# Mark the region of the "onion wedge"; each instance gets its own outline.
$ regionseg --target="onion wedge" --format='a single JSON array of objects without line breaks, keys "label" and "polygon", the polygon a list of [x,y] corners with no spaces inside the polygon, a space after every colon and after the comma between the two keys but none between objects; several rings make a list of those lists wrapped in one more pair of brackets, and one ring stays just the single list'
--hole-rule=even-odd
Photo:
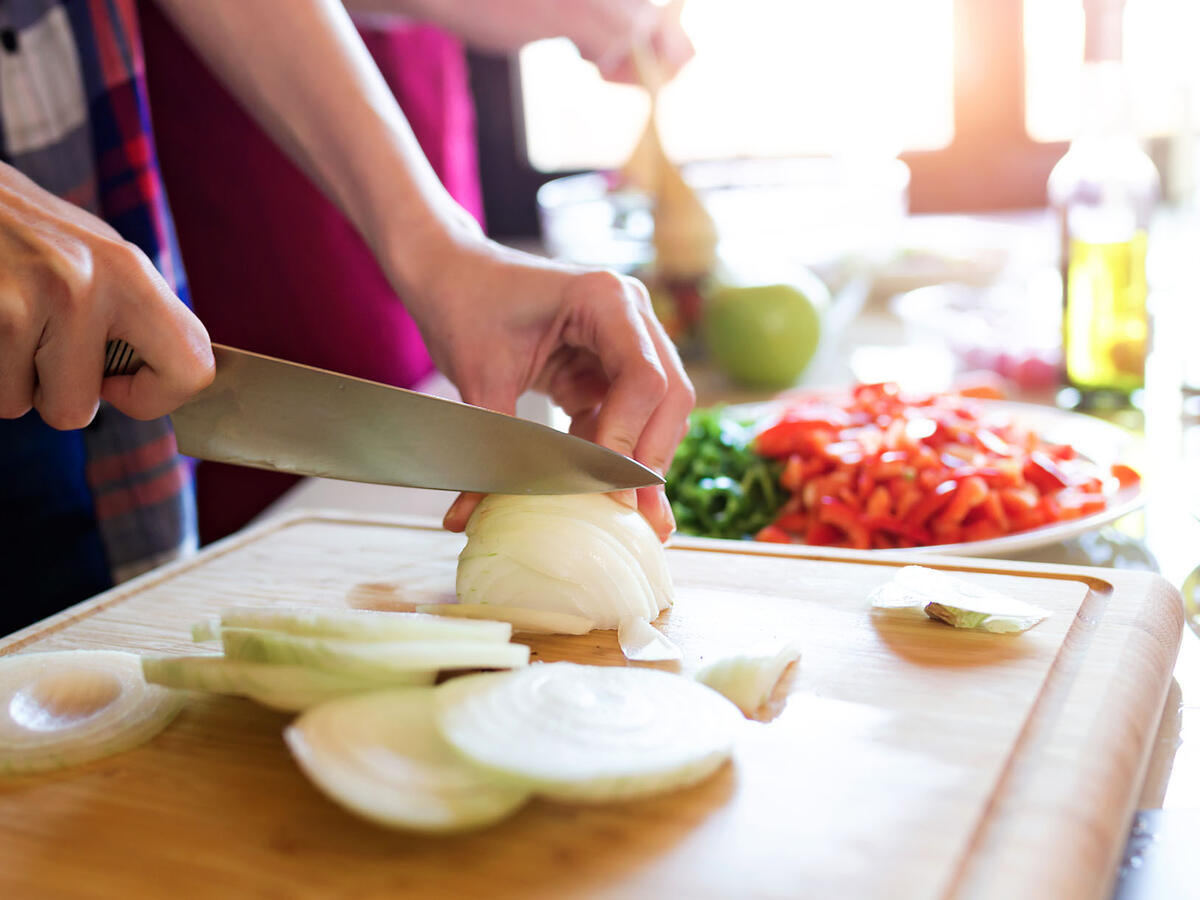
[{"label": "onion wedge", "polygon": [[302,666],[240,661],[217,656],[169,656],[157,657],[145,656],[141,661],[143,673],[147,682],[174,688],[246,697],[266,707],[282,711],[300,711],[324,702],[352,694],[410,685],[432,685],[436,675],[434,671],[400,672],[381,680],[361,678]]},{"label": "onion wedge", "polygon": [[438,733],[434,723],[433,689],[412,688],[377,692],[328,702],[309,710],[283,732],[286,744],[302,770],[328,797],[354,813],[385,826],[437,833],[461,831],[488,825],[513,813],[530,796],[526,788],[498,781],[457,756]]},{"label": "onion wedge", "polygon": [[586,634],[594,628],[591,621],[579,615],[536,609],[486,603],[436,603],[418,605],[416,611],[420,613],[458,618],[485,619],[508,622],[516,632],[549,634]]},{"label": "onion wedge", "polygon": [[77,650],[17,654],[0,658],[0,774],[22,774],[63,768],[131,749],[151,739],[169,723],[183,703],[183,695],[163,687],[148,685],[142,676],[139,656],[121,651]]},{"label": "onion wedge", "polygon": [[459,677],[436,688],[437,724],[443,736],[465,757],[491,772],[531,788],[536,793],[562,800],[600,802],[652,795],[694,784],[711,775],[730,755],[734,738],[744,720],[738,708],[715,691],[678,675],[647,668],[599,667],[562,663],[536,664],[517,671]]}]

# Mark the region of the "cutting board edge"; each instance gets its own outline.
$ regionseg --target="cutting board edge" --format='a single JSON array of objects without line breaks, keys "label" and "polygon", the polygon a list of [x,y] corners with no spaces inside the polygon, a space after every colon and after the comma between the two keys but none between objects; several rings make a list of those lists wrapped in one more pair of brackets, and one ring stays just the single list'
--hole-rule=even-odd
[{"label": "cutting board edge", "polygon": [[[1008,898],[1015,884],[1025,883],[1029,896],[1044,895],[1069,900],[1109,898],[1153,750],[1185,624],[1181,596],[1175,587],[1155,573],[1126,571],[1103,572],[1113,583],[1113,595],[1142,596],[1145,601],[1134,608],[1107,608],[1086,639],[1087,649],[1073,648],[1071,634],[1060,651],[1060,659],[1080,659],[1063,684],[1062,672],[1052,671],[1016,745],[959,872],[947,892],[948,898]],[[1034,760],[1034,754],[1061,754],[1065,745],[1078,746],[1081,730],[1089,734],[1088,745],[1117,749],[1116,753],[1084,755],[1071,781],[1047,784]],[[1045,823],[1055,818],[1086,838],[1071,846],[1075,864],[1064,865],[1061,854],[1053,866],[1029,844],[1055,843]],[[1075,713],[1087,694],[1101,694],[1127,715],[1085,722]],[[1095,647],[1119,645],[1119,667],[1105,666]],[[1065,695],[1057,699],[1058,713],[1049,713],[1043,708],[1057,689]],[[1126,784],[1123,792],[1096,790],[1097,785]],[[1077,623],[1086,616],[1086,602]],[[1089,827],[1079,831],[1080,819]]]}]

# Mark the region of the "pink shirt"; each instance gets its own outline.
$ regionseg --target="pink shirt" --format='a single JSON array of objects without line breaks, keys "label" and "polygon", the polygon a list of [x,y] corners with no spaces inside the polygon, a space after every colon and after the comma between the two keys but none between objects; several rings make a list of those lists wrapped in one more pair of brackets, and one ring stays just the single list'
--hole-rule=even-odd
[{"label": "pink shirt", "polygon": [[[174,214],[195,308],[214,341],[399,386],[412,386],[434,368],[415,325],[357,232],[292,163],[279,151],[211,75],[152,2],[141,6],[152,114],[169,201]],[[482,218],[472,107],[464,52],[456,39],[433,27],[400,22],[374,22],[359,27],[363,38],[404,111],[431,164],[451,194],[477,218]],[[291,477],[205,463],[198,466],[197,483],[201,538],[209,541],[241,526],[295,481]]]}]

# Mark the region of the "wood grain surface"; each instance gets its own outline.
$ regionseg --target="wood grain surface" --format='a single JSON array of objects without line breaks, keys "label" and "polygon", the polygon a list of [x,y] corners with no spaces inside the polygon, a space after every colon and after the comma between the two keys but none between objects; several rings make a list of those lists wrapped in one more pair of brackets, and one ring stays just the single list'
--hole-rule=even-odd
[{"label": "wood grain surface", "polygon": [[[142,748],[65,772],[0,781],[0,898],[314,897],[864,898],[1005,897],[1101,898],[1109,891],[1179,645],[1182,623],[1180,597],[1165,581],[1143,573],[921,556],[920,561],[1051,609],[1053,617],[1023,636],[989,635],[872,614],[865,598],[913,557],[688,539],[667,551],[678,600],[658,623],[683,649],[689,665],[770,640],[793,638],[803,653],[765,722],[747,722],[732,763],[700,786],[659,798],[594,808],[534,801],[511,819],[472,835],[435,839],[386,830],[355,818],[321,796],[292,763],[279,735],[289,718],[236,698],[193,695],[171,727]],[[455,558],[463,540],[430,523],[311,514],[276,522],[226,540],[192,559],[142,577],[0,642],[0,654],[66,648],[120,648],[152,652],[193,653],[189,625],[226,605],[247,603],[395,608],[452,596]],[[535,659],[625,665],[612,631],[530,639]]]}]

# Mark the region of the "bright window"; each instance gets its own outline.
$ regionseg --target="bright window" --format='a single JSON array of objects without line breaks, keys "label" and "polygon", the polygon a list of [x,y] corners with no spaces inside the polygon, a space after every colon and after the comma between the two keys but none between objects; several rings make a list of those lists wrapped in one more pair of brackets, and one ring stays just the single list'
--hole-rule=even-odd
[{"label": "bright window", "polygon": [[[748,156],[772,157],[835,153],[876,155],[941,148],[953,139],[953,0],[688,0],[683,23],[697,49],[696,57],[660,96],[660,126],[668,154],[680,161]],[[527,153],[534,168],[544,172],[615,167],[627,158],[646,117],[647,101],[641,89],[608,84],[563,41],[543,41],[528,47],[520,54]]]},{"label": "bright window", "polygon": [[[1200,124],[1200,59],[1195,48],[1200,31],[1200,4],[1195,0],[1127,0],[1124,21],[1123,53],[1132,125],[1144,136],[1196,131]],[[1078,127],[1079,76],[1083,58],[1084,20],[1081,0],[1024,0],[1027,128],[1031,137],[1039,142],[1068,140]]]}]

